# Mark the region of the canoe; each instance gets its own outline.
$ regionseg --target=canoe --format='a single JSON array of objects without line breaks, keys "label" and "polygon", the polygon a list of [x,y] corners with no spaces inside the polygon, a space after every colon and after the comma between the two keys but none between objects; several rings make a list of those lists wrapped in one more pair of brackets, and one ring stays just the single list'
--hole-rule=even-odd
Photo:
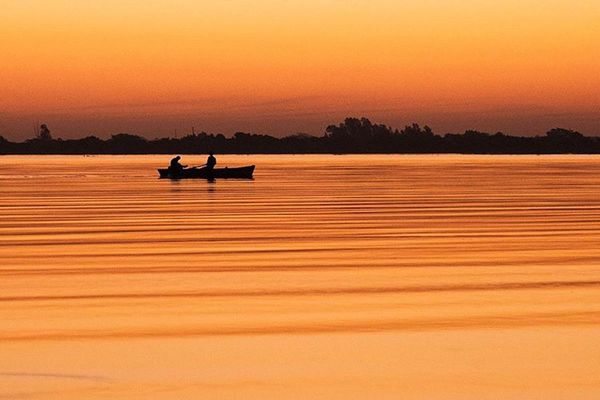
[{"label": "canoe", "polygon": [[255,166],[251,164],[251,166],[232,168],[215,168],[211,170],[204,168],[188,168],[181,171],[180,173],[172,174],[170,168],[158,169],[161,178],[176,179],[213,179],[217,178],[226,179],[252,179]]}]

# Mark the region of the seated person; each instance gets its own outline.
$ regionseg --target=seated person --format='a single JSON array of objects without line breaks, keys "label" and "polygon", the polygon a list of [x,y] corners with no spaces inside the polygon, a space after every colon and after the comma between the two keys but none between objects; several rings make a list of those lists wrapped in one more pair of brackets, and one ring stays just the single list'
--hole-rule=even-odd
[{"label": "seated person", "polygon": [[210,170],[212,170],[215,166],[217,163],[217,161],[214,155],[213,151],[209,151],[209,156],[206,163],[206,168]]},{"label": "seated person", "polygon": [[179,156],[177,156],[171,160],[169,168],[170,172],[176,174],[180,173],[188,166],[180,164],[179,161],[182,158]]}]

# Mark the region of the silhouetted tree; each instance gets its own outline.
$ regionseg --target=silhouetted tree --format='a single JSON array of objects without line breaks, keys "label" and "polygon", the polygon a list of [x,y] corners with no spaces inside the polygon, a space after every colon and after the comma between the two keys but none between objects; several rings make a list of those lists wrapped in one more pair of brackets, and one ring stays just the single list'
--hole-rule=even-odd
[{"label": "silhouetted tree", "polygon": [[144,153],[147,144],[147,140],[140,136],[122,133],[118,134],[112,135],[110,139],[108,140],[107,145],[109,152],[113,151],[117,153],[130,153],[135,154]]},{"label": "silhouetted tree", "polygon": [[584,135],[579,132],[567,129],[559,128],[554,128],[552,129],[546,133],[547,137],[551,138],[566,139],[579,139],[584,137]]},{"label": "silhouetted tree", "polygon": [[420,139],[425,138],[431,138],[434,134],[430,127],[426,125],[422,128],[416,123],[409,126],[405,126],[405,128],[399,134],[409,137],[420,138]]},{"label": "silhouetted tree", "polygon": [[0,154],[6,154],[10,152],[11,143],[5,138],[2,136],[0,136]]},{"label": "silhouetted tree", "polygon": [[46,124],[42,124],[39,129],[38,135],[37,138],[41,140],[47,141],[52,140],[52,137],[49,129]]}]

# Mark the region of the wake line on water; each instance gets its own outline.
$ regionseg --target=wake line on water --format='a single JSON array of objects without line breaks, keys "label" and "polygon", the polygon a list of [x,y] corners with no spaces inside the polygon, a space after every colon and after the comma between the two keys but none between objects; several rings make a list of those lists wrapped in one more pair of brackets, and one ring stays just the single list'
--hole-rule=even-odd
[{"label": "wake line on water", "polygon": [[[338,233],[322,236],[321,239],[373,239],[404,240],[419,239],[423,240],[452,239],[459,240],[485,237],[490,239],[513,238],[566,237],[573,234],[595,234],[600,233],[600,228],[566,228],[562,227],[551,231],[544,227],[498,232],[491,232],[484,230],[474,230],[470,232],[465,228],[461,234],[454,231],[441,230],[406,233],[371,233],[367,234],[345,233]],[[8,226],[3,226],[4,232],[0,231],[0,237],[3,241],[0,248],[28,247],[33,246],[39,247],[44,246],[52,247],[57,245],[68,246],[83,245],[88,246],[114,244],[114,238],[99,239],[91,240],[86,238],[78,239],[56,240],[64,236],[84,235],[147,234],[182,232],[198,232],[198,228],[140,229],[114,229],[99,231],[85,230],[60,232],[48,231],[36,231],[25,234],[19,233],[18,238],[14,232],[7,232]],[[179,244],[218,243],[248,242],[248,236],[231,236],[225,237],[209,238],[203,237],[181,238],[160,238],[161,243]],[[156,244],[157,239],[153,238],[149,239],[136,238],[134,239],[119,239],[119,244]],[[284,238],[290,241],[315,239],[315,235],[289,235]],[[188,254],[211,254],[220,253],[231,254],[231,251],[197,250]],[[266,249],[264,250],[246,250],[247,253],[293,251],[285,249]],[[271,241],[281,239],[281,236],[263,236],[255,236],[255,240]],[[295,249],[294,251],[307,250],[345,250],[345,248],[320,248]],[[52,236],[52,239],[29,239],[28,236]],[[583,220],[568,220],[569,225],[587,222]],[[105,254],[88,253],[80,255],[94,257]],[[120,256],[122,253],[106,253],[106,255]],[[154,255],[157,253],[142,253],[138,255]],[[139,254],[126,253],[127,256]],[[349,249],[360,249],[360,247],[353,247]],[[236,249],[236,253],[243,252]]]},{"label": "wake line on water", "polygon": [[600,311],[586,312],[540,313],[516,315],[501,315],[480,317],[460,318],[424,319],[376,321],[365,321],[325,324],[316,323],[312,324],[243,326],[235,327],[193,327],[189,328],[177,327],[165,329],[105,330],[85,330],[17,335],[0,335],[0,340],[16,342],[23,341],[52,341],[130,339],[159,338],[179,338],[229,336],[293,335],[306,335],[348,333],[372,333],[394,331],[404,331],[413,332],[437,330],[476,329],[502,329],[551,326],[576,326],[597,325],[600,321]]},{"label": "wake line on water", "polygon": [[209,292],[185,292],[175,293],[171,292],[157,293],[127,293],[97,294],[24,296],[14,296],[0,297],[0,302],[51,301],[94,300],[156,299],[167,298],[203,298],[226,297],[255,297],[341,295],[366,294],[393,294],[414,293],[447,292],[491,291],[504,290],[523,290],[556,289],[591,287],[600,287],[600,281],[548,281],[546,282],[506,283],[492,284],[474,284],[404,287],[378,287],[342,288],[303,289],[260,291],[231,291]]},{"label": "wake line on water", "polygon": [[84,380],[101,381],[106,381],[110,380],[107,377],[90,375],[74,374],[48,373],[37,373],[15,372],[0,372],[0,378],[2,377],[11,378],[9,377],[24,378],[39,378],[62,379]]},{"label": "wake line on water", "polygon": [[25,276],[61,276],[106,275],[119,275],[180,273],[184,274],[203,273],[261,273],[284,272],[304,272],[308,271],[315,272],[341,270],[354,270],[358,268],[377,269],[409,269],[414,268],[421,269],[444,268],[479,268],[512,266],[516,265],[521,266],[525,264],[530,267],[578,263],[598,263],[599,257],[595,255],[588,256],[580,255],[568,255],[567,257],[549,256],[542,258],[501,262],[497,260],[478,260],[468,261],[462,260],[458,262],[451,259],[446,261],[442,260],[418,262],[411,261],[399,263],[397,259],[383,259],[377,265],[373,262],[358,265],[354,263],[325,263],[321,265],[288,265],[268,266],[257,264],[241,266],[203,267],[196,266],[182,267],[159,266],[129,267],[98,267],[66,268],[62,267],[50,268],[31,268],[27,269],[15,268],[0,268],[0,276],[18,277]]}]

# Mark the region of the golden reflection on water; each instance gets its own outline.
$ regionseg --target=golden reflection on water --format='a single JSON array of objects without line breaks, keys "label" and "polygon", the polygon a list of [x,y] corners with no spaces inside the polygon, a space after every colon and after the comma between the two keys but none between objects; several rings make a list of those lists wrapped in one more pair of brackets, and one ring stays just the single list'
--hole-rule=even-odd
[{"label": "golden reflection on water", "polygon": [[[165,156],[1,156],[0,162],[0,398],[174,398],[474,398],[598,398],[600,394],[600,158],[588,156],[220,156],[220,163],[231,165],[258,164],[254,181],[157,180],[156,168],[169,161]],[[186,163],[202,162],[199,157],[187,156]]]}]

